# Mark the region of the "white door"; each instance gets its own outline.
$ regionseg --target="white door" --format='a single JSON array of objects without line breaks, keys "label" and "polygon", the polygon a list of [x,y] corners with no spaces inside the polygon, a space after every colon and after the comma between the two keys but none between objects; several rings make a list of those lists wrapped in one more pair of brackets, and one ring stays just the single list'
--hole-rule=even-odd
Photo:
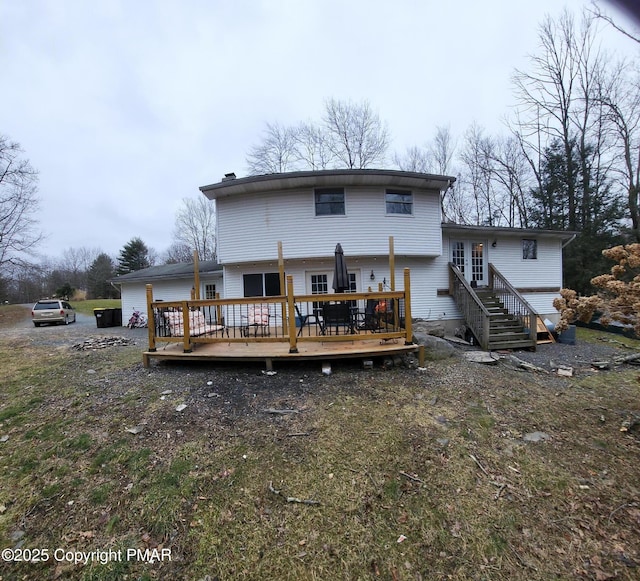
[{"label": "white door", "polygon": [[453,240],[451,243],[451,262],[459,268],[469,283],[474,283],[478,286],[486,286],[487,278],[486,243],[482,241],[466,240]]},{"label": "white door", "polygon": [[[306,271],[306,286],[307,294],[328,294],[334,292],[332,287],[334,271]],[[349,289],[345,292],[359,292],[360,271],[358,269],[354,270],[349,270]],[[314,301],[313,308],[319,308],[319,303]]]}]

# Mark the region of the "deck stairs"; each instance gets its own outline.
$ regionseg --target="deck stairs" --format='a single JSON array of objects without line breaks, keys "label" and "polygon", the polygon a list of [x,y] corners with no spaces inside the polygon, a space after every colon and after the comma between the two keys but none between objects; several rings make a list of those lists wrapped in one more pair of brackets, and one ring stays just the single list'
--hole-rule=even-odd
[{"label": "deck stairs", "polygon": [[475,290],[476,294],[489,313],[489,339],[488,350],[513,349],[522,349],[534,347],[536,342],[532,339],[521,321],[513,314],[508,311],[504,304],[492,289],[488,288],[480,288]]},{"label": "deck stairs", "polygon": [[510,282],[498,270],[492,263],[488,265],[489,277],[487,286],[483,287],[472,286],[464,277],[459,268],[452,263],[449,263],[450,280],[449,293],[454,299],[465,321],[467,327],[482,348],[488,350],[537,348],[537,323],[539,315]]}]

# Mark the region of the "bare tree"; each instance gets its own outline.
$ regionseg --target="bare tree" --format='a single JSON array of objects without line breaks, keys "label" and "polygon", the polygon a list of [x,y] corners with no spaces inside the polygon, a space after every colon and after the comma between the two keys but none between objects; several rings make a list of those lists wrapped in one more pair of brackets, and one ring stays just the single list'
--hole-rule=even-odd
[{"label": "bare tree", "polygon": [[189,263],[193,261],[193,250],[191,246],[187,244],[179,242],[173,242],[165,252],[161,261],[166,264],[181,263]]},{"label": "bare tree", "polygon": [[640,79],[636,74],[630,78],[627,63],[621,62],[616,68],[610,69],[610,73],[605,78],[601,76],[597,99],[604,109],[606,119],[611,123],[615,136],[614,148],[615,152],[614,158],[617,162],[612,168],[612,173],[616,176],[616,180],[626,192],[626,202],[631,222],[631,233],[635,241],[640,242],[640,101]]},{"label": "bare tree", "polygon": [[418,146],[411,146],[406,149],[404,154],[402,155],[395,153],[393,157],[393,162],[401,171],[429,173],[433,163],[429,152],[426,148],[422,148]]},{"label": "bare tree", "polygon": [[331,150],[329,138],[328,134],[321,128],[309,121],[302,123],[293,130],[293,138],[296,146],[295,157],[300,166],[306,168],[313,170],[322,170],[331,167],[334,161],[334,155]]},{"label": "bare tree", "polygon": [[28,255],[32,253],[42,238],[42,234],[36,229],[37,223],[35,216],[38,209],[37,184],[38,178],[37,173],[26,159],[22,157],[23,151],[18,143],[9,141],[7,137],[0,135],[0,264],[5,272],[11,267],[25,263]]},{"label": "bare tree", "polygon": [[297,157],[296,129],[276,123],[267,123],[262,141],[251,148],[247,157],[248,171],[250,175],[256,175],[287,172],[295,168]]},{"label": "bare tree", "polygon": [[630,33],[629,31],[618,24],[608,15],[602,11],[599,5],[593,0],[592,0],[591,7],[586,9],[595,17],[602,20],[607,23],[619,32],[636,43],[640,43],[640,36],[636,33]]},{"label": "bare tree", "polygon": [[183,205],[176,214],[174,234],[174,244],[190,248],[192,260],[193,250],[197,251],[200,260],[215,260],[217,252],[216,219],[215,204],[202,196],[195,199],[183,198]]},{"label": "bare tree", "polygon": [[329,138],[329,148],[341,166],[351,169],[361,169],[384,163],[389,143],[389,133],[386,125],[372,109],[369,103],[365,101],[359,103],[347,102],[332,98],[325,101],[324,128]]}]

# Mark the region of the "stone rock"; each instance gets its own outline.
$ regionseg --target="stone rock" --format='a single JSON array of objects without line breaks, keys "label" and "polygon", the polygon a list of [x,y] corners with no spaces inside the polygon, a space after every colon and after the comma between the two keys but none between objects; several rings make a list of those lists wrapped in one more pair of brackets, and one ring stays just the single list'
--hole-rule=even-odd
[{"label": "stone rock", "polygon": [[551,437],[549,435],[543,432],[536,431],[534,432],[525,434],[522,439],[527,442],[531,442],[536,443],[542,441],[547,440]]},{"label": "stone rock", "polygon": [[495,365],[498,363],[499,359],[493,356],[490,352],[482,351],[466,351],[463,356],[466,360],[472,362],[483,364],[491,365]]},{"label": "stone rock", "polygon": [[438,337],[444,338],[445,334],[445,330],[443,325],[438,322],[428,321],[421,321],[413,323],[413,327],[414,333],[421,333]]},{"label": "stone rock", "polygon": [[420,332],[414,332],[413,340],[417,344],[425,346],[425,358],[429,360],[435,360],[446,359],[453,356],[455,352],[454,348],[450,343],[443,339],[435,336]]}]

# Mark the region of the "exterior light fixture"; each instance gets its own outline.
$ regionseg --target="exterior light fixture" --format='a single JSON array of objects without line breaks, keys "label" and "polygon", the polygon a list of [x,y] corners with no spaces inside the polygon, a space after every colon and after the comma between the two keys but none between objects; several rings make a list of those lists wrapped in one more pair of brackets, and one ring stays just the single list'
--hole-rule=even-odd
[{"label": "exterior light fixture", "polygon": [[375,275],[373,269],[372,269],[370,274],[370,278],[371,280],[375,280]]}]

